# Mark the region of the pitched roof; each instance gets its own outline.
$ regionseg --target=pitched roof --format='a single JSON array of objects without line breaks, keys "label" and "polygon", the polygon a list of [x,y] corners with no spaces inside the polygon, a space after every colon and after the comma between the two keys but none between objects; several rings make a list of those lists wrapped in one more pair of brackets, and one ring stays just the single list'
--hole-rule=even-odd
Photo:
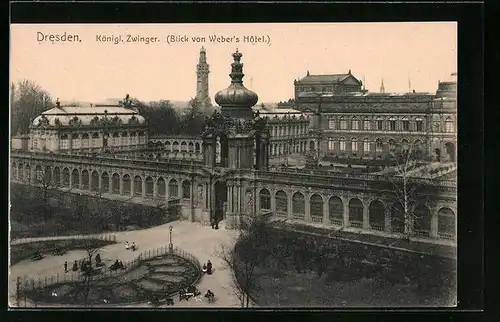
[{"label": "pitched roof", "polygon": [[340,82],[352,75],[348,73],[349,74],[340,74],[320,75],[308,75],[299,80],[299,82],[304,83],[328,82],[334,83],[335,82]]}]

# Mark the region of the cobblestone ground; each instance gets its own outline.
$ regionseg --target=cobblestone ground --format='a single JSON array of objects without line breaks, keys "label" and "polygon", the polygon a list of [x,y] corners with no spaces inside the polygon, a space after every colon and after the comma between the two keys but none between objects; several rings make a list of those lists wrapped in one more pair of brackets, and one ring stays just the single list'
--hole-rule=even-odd
[{"label": "cobblestone ground", "polygon": [[[198,301],[193,299],[179,303],[177,296],[175,306],[190,307],[239,307],[240,303],[234,292],[234,282],[231,270],[227,269],[222,260],[215,256],[216,249],[221,245],[233,245],[237,236],[237,231],[226,230],[223,221],[219,226],[220,230],[214,230],[209,227],[200,224],[181,221],[171,223],[143,230],[120,232],[115,233],[118,243],[104,247],[100,252],[102,260],[113,260],[118,258],[124,262],[134,259],[141,251],[168,246],[169,240],[169,225],[173,226],[172,241],[174,246],[189,252],[199,259],[201,264],[209,260],[213,263],[213,274],[209,276],[203,276],[197,286],[203,294],[209,289],[215,293],[217,300],[213,303],[209,303],[205,300]],[[63,264],[65,260],[69,263],[82,259],[86,254],[82,251],[70,251],[64,256],[56,256],[46,255],[42,260],[34,262],[30,260],[24,260],[10,268],[9,277],[9,293],[11,305],[15,305],[14,299],[16,278],[27,276],[31,278],[43,278],[47,276],[52,276],[58,273],[64,274]],[[135,242],[140,252],[132,252],[125,249],[125,240],[130,243]],[[148,304],[134,305],[134,307],[144,307]]]}]

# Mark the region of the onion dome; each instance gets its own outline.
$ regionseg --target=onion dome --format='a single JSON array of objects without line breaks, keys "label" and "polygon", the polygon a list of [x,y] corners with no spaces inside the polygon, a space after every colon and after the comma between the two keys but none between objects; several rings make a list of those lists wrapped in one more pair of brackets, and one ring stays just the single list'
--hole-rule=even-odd
[{"label": "onion dome", "polygon": [[253,118],[253,114],[252,107],[258,102],[258,97],[256,93],[244,87],[242,79],[243,79],[244,75],[242,71],[243,65],[240,61],[242,54],[237,50],[232,55],[235,61],[231,64],[232,70],[229,75],[231,79],[231,83],[229,87],[218,92],[215,96],[215,100],[218,105],[221,106],[222,114],[233,117],[242,118]]}]

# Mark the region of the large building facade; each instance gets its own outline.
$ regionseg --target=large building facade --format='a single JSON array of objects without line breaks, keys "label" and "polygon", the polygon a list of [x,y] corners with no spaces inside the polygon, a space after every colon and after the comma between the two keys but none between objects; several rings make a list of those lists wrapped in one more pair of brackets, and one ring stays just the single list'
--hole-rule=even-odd
[{"label": "large building facade", "polygon": [[98,105],[86,107],[78,106],[65,107],[56,102],[56,106],[44,112],[33,120],[30,130],[29,150],[34,151],[44,151],[68,153],[106,152],[130,150],[145,145],[148,140],[148,134],[146,120],[135,110],[124,105]]},{"label": "large building facade", "polygon": [[[439,83],[436,93],[418,93],[414,91],[407,93],[370,93],[361,89],[361,81],[357,83],[353,75],[342,75],[337,78],[342,80],[335,86],[330,86],[332,75],[314,76],[315,86],[305,86],[303,80],[295,82],[295,99],[296,109],[313,112],[312,134],[315,144],[319,146],[323,154],[341,158],[349,158],[384,159],[391,155],[405,150],[412,151],[421,158],[429,161],[456,162],[457,86],[456,80]],[[341,90],[344,81],[349,83]]]}]

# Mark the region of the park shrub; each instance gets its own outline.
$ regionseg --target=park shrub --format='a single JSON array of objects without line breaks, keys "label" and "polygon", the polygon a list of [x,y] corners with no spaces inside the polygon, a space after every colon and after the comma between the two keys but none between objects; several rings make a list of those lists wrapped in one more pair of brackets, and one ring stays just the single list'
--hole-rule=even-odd
[{"label": "park shrub", "polygon": [[11,207],[10,217],[12,229],[11,236],[15,238],[58,235],[63,234],[84,234],[115,230],[120,230],[124,227],[131,226],[143,228],[159,225],[179,218],[171,215],[169,210],[157,207],[105,199],[94,196],[83,195],[53,190],[44,191],[37,187],[27,187],[23,185],[11,184]]}]

